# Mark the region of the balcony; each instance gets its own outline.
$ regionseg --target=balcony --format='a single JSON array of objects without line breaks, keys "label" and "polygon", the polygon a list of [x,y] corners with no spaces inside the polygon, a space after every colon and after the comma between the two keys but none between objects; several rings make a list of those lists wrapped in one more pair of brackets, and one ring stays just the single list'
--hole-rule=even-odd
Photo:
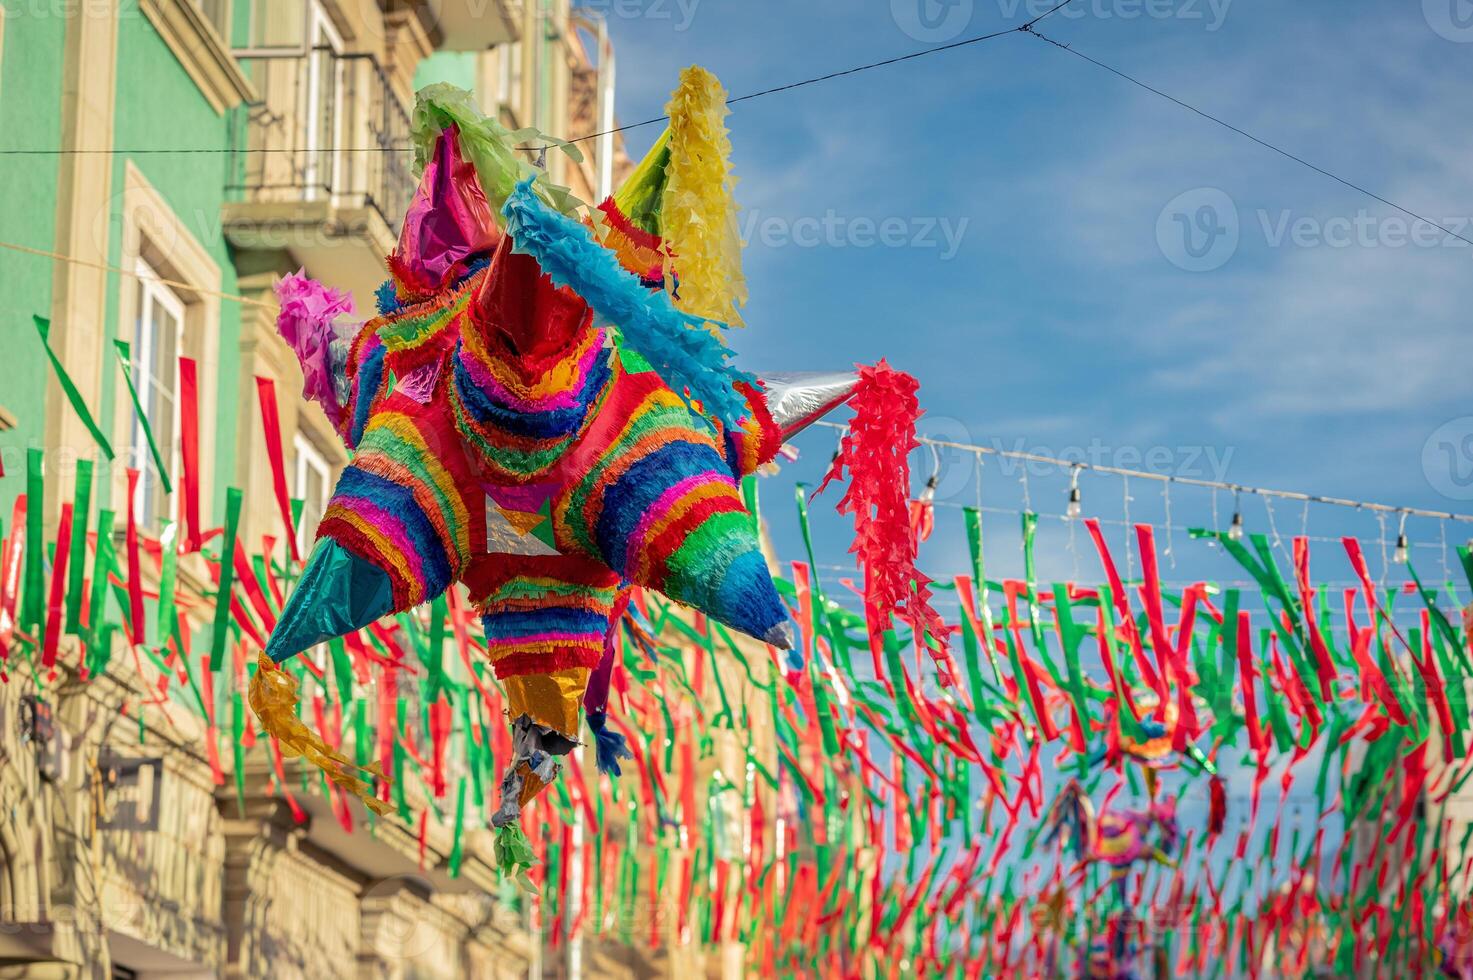
[{"label": "balcony", "polygon": [[343,53],[322,45],[302,55],[242,58],[260,96],[232,150],[223,223],[225,235],[235,248],[264,255],[266,266],[304,266],[312,277],[352,292],[359,310],[371,310],[373,290],[387,275],[383,257],[393,246],[416,184],[411,170],[410,111],[377,59],[367,54]]},{"label": "balcony", "polygon": [[386,15],[411,11],[420,21],[437,50],[458,51],[477,51],[518,40],[524,13],[524,0],[401,0],[379,0]]}]

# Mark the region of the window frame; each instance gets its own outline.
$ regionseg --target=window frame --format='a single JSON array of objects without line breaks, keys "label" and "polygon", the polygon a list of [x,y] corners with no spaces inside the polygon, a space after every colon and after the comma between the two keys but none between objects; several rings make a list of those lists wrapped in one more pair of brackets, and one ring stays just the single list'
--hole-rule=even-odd
[{"label": "window frame", "polygon": [[[180,387],[179,357],[185,354],[186,303],[141,254],[134,263],[137,287],[137,306],[134,312],[134,334],[130,349],[130,372],[146,417],[155,405],[155,388],[160,394],[167,392],[170,417],[167,432],[168,445],[158,447],[168,467],[171,484],[181,470]],[[166,495],[167,512],[156,510],[157,494],[162,488],[151,472],[153,462],[144,428],[144,420],[135,409],[131,414],[130,432],[134,466],[143,474],[135,490],[133,508],[139,525],[154,532],[166,521],[178,521],[178,492]],[[155,350],[161,323],[148,315],[161,308],[174,321],[173,355],[166,364],[157,365],[168,374],[164,377],[154,377],[159,352]],[[149,416],[146,422],[157,438],[160,432],[160,420]]]}]

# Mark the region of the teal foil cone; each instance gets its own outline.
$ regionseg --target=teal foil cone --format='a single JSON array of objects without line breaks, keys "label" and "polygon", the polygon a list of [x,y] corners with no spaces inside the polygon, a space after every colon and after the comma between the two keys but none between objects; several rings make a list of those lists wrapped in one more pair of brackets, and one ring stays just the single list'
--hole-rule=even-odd
[{"label": "teal foil cone", "polygon": [[266,654],[275,662],[279,663],[310,647],[364,627],[393,611],[392,587],[388,575],[378,567],[352,554],[335,541],[325,538],[319,541],[310,555],[302,575],[267,643]]}]

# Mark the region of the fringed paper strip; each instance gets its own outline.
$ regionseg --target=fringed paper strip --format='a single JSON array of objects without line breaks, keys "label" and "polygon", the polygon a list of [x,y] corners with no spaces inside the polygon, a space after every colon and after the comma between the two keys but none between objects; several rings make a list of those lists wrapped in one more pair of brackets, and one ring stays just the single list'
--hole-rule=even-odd
[{"label": "fringed paper strip", "polygon": [[[529,143],[560,149],[575,161],[582,161],[581,152],[572,144],[546,135],[531,127],[510,131],[493,118],[481,114],[469,92],[444,83],[437,83],[421,89],[417,96],[411,123],[411,134],[415,150],[415,172],[421,172],[431,159],[439,133],[453,124],[458,128],[460,152],[474,167],[492,212],[499,212],[519,183],[537,176],[539,172],[516,148]],[[543,180],[536,191],[545,203],[560,213],[572,215],[582,204],[564,187]]]},{"label": "fringed paper strip", "polygon": [[678,308],[732,326],[743,326],[738,308],[747,302],[747,289],[741,266],[741,247],[733,189],[735,182],[729,163],[731,148],[724,122],[727,115],[726,92],[714,75],[697,65],[683,71],[679,85],[665,109],[670,118],[670,151],[666,173],[667,181],[660,212],[661,232],[679,284]]},{"label": "fringed paper strip", "polygon": [[733,387],[739,382],[755,383],[755,377],[728,364],[732,354],[717,337],[700,328],[704,318],[675,309],[666,293],[648,291],[639,280],[621,267],[614,253],[596,243],[587,227],[547,207],[534,192],[532,179],[521,182],[502,210],[517,252],[532,256],[556,284],[573,289],[589,303],[600,321],[618,327],[629,347],[639,352],[686,403],[699,402],[701,411],[728,427],[735,427],[749,412],[745,397]]},{"label": "fringed paper strip", "polygon": [[[950,631],[930,605],[930,579],[916,568],[917,544],[909,522],[909,452],[916,447],[915,424],[921,413],[916,395],[918,384],[915,378],[891,368],[883,359],[873,367],[859,366],[861,379],[850,402],[855,413],[831,467],[814,495],[848,471],[850,483],[837,508],[840,513],[853,514],[856,536],[851,550],[864,573],[866,606],[877,614],[870,628],[885,629],[892,614],[931,637],[933,655],[945,652]],[[945,667],[945,657],[937,656],[938,666]]]},{"label": "fringed paper strip", "polygon": [[352,314],[354,310],[351,296],[312,280],[300,270],[279,280],[274,289],[280,308],[277,320],[278,331],[297,356],[302,368],[304,379],[303,396],[322,405],[335,427],[339,424],[344,409],[338,398],[335,376],[343,369],[333,363],[331,348],[335,335],[332,324],[338,316]]},{"label": "fringed paper strip", "polygon": [[291,758],[299,756],[321,769],[334,784],[357,797],[375,813],[383,816],[393,812],[392,805],[375,797],[371,785],[354,773],[361,772],[380,779],[386,778],[379,765],[359,766],[331,747],[318,735],[310,730],[296,715],[299,683],[292,674],[275,664],[263,652],[258,656],[257,669],[250,682],[248,697],[250,706],[266,732],[277,739],[284,756]]}]

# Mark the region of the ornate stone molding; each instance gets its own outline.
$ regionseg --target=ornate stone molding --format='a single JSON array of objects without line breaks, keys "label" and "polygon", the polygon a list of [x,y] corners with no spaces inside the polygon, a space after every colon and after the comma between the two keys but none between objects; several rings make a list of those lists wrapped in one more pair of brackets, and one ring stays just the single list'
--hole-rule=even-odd
[{"label": "ornate stone molding", "polygon": [[253,86],[242,72],[223,41],[194,4],[186,0],[140,0],[139,6],[218,114],[242,102],[255,101],[257,97]]}]

